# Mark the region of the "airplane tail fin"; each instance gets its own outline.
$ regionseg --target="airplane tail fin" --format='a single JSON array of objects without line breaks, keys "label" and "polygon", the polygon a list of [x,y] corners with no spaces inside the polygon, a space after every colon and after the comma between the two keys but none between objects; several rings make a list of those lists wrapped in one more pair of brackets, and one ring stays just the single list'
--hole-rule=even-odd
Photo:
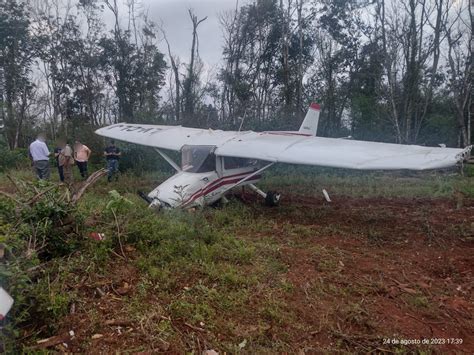
[{"label": "airplane tail fin", "polygon": [[299,130],[300,133],[310,134],[316,136],[318,126],[320,111],[320,105],[313,102],[310,106],[302,124]]}]

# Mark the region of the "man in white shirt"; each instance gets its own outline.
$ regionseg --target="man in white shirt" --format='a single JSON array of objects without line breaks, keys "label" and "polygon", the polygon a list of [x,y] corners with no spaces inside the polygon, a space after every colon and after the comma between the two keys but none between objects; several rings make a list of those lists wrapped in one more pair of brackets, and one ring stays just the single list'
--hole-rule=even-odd
[{"label": "man in white shirt", "polygon": [[29,154],[36,172],[38,179],[43,180],[43,179],[47,180],[50,176],[50,172],[49,157],[50,153],[48,148],[45,142],[46,138],[44,134],[39,134],[34,142],[30,144],[29,149]]}]

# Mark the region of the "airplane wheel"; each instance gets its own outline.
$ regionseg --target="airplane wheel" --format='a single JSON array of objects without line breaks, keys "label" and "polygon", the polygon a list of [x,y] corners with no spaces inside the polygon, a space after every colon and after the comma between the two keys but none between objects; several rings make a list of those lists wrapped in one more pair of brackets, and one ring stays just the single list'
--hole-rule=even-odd
[{"label": "airplane wheel", "polygon": [[268,191],[265,200],[266,205],[271,207],[278,206],[279,204],[281,195],[278,193],[274,191]]}]

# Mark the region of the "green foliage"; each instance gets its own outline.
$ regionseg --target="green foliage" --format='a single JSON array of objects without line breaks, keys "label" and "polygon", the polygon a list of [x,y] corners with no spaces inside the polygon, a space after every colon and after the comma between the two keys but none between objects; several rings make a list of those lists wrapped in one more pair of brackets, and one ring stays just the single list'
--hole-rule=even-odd
[{"label": "green foliage", "polygon": [[109,190],[109,195],[110,199],[106,206],[106,210],[109,211],[114,211],[114,213],[121,210],[126,209],[126,207],[134,205],[132,201],[119,194],[116,190],[111,190],[110,192]]},{"label": "green foliage", "polygon": [[0,244],[5,247],[5,254],[0,266],[0,274],[1,284],[13,298],[15,303],[12,309],[8,315],[8,320],[7,327],[0,334],[0,342],[3,343],[6,349],[13,349],[15,344],[15,339],[20,335],[17,326],[29,320],[30,318],[30,308],[34,298],[33,293],[35,288],[31,280],[28,270],[38,265],[39,261],[35,253],[29,251],[26,239],[20,237],[13,225],[8,223],[4,216],[11,214],[5,210],[6,206],[4,205],[0,207],[1,216],[0,214]]},{"label": "green foliage", "polygon": [[[72,303],[82,306],[75,311],[92,322],[84,337],[78,333],[77,340],[85,348],[90,346],[90,334],[102,333],[103,315],[97,304],[108,308],[108,303],[91,295],[98,280],[107,280],[116,288],[117,279],[124,278],[133,286],[129,294],[109,296],[121,298],[116,313],[109,316],[136,322],[153,345],[163,339],[172,344],[189,341],[194,333],[181,331],[184,323],[205,329],[206,341],[228,351],[236,350],[244,338],[249,342],[245,350],[258,353],[259,349],[275,351],[285,346],[286,328],[298,333],[314,330],[300,328],[308,323],[297,322],[300,310],[296,310],[290,300],[303,296],[303,303],[323,302],[336,297],[346,302],[363,294],[369,297],[374,293],[364,277],[363,287],[348,283],[341,261],[349,268],[350,254],[323,239],[317,248],[312,244],[323,236],[348,234],[343,224],[315,225],[334,208],[322,202],[321,187],[342,199],[346,196],[451,196],[472,185],[472,178],[440,173],[371,173],[281,165],[269,172],[262,184],[268,188],[290,193],[295,197],[294,202],[271,211],[255,203],[245,204],[232,199],[223,209],[154,211],[133,193],[139,188],[150,186],[162,176],[147,173],[141,180],[129,173],[112,186],[101,181],[81,200],[78,208],[71,207],[63,189],[47,183],[27,184],[18,198],[24,203],[38,192],[52,188],[33,208],[24,208],[9,198],[0,198],[0,242],[8,246],[5,264],[0,263],[0,277],[16,302],[4,334],[10,337],[7,350],[11,353],[20,352],[19,343],[34,343],[37,339],[29,338],[14,342],[25,335],[24,329],[42,331],[37,336],[46,337],[58,334],[56,325],[67,313]],[[73,240],[82,242],[67,247],[72,253],[58,249],[45,253],[50,244],[38,252],[29,252],[27,235],[34,229],[38,235],[52,233],[58,220],[66,220],[69,215],[75,216],[75,229],[61,232],[66,245]],[[327,329],[333,312],[345,317],[338,320],[343,326],[346,322],[362,326],[368,324],[363,308],[349,302],[338,311],[332,303],[321,320],[322,329]],[[306,260],[321,275],[300,286],[294,282],[295,272],[292,253],[287,250],[298,250]],[[364,231],[351,230],[358,237],[376,245],[383,238],[376,227]],[[360,223],[391,218],[392,212],[384,210],[377,214],[357,214]],[[451,235],[469,238],[472,227],[467,222],[453,229]],[[407,302],[413,310],[427,311],[432,306],[422,298]],[[90,231],[104,233],[106,240],[100,241],[82,238]],[[308,196],[319,199],[311,208],[302,208]],[[120,267],[136,271],[132,277]],[[228,334],[224,339],[217,338],[216,334]],[[84,278],[89,281],[78,286]],[[345,211],[332,211],[336,215]]]},{"label": "green foliage", "polygon": [[130,213],[126,229],[126,242],[135,244],[144,255],[139,262],[140,267],[147,271],[153,276],[161,279],[166,278],[167,270],[171,271],[178,265],[185,270],[190,263],[203,264],[200,272],[212,278],[220,278],[224,279],[228,276],[232,278],[231,273],[222,273],[214,274],[216,267],[216,263],[244,265],[250,263],[254,250],[232,236],[216,232],[206,221],[203,215],[199,213],[190,216],[188,213],[179,211],[165,212],[158,215],[151,210],[140,210],[139,214],[135,212]]},{"label": "green foliage", "polygon": [[67,254],[76,248],[78,243],[78,238],[71,238],[71,233],[74,233],[81,224],[83,217],[77,211],[76,206],[70,203],[69,198],[70,193],[69,190],[63,190],[60,186],[43,181],[39,181],[32,183],[26,183],[21,181],[17,183],[21,192],[17,194],[17,200],[21,203],[16,213],[19,222],[17,229],[20,237],[31,240],[34,245],[35,249],[41,245],[40,252],[41,257],[48,258]]},{"label": "green foliage", "polygon": [[0,144],[0,172],[6,171],[10,169],[18,168],[22,168],[28,166],[29,164],[28,154],[26,149],[19,149],[11,150],[4,146]]},{"label": "green foliage", "polygon": [[[11,148],[24,144],[24,134],[31,122],[25,113],[25,106],[21,107],[20,101],[24,103],[31,97],[33,85],[29,77],[30,71],[30,66],[33,60],[34,44],[35,40],[30,27],[30,20],[28,14],[27,4],[24,2],[13,0],[0,1],[0,67],[2,70],[2,92],[1,109],[3,113],[2,118],[6,120],[0,123]],[[21,120],[22,125],[17,122]]]},{"label": "green foliage", "polygon": [[449,98],[442,96],[436,99],[432,109],[427,116],[423,128],[420,133],[419,142],[431,146],[438,146],[438,144],[445,144],[450,147],[456,147],[458,143],[458,127],[456,122],[453,118],[455,109],[453,108]]},{"label": "green foliage", "polygon": [[155,37],[155,25],[146,20],[142,30],[143,39],[143,45],[139,46],[134,42],[130,31],[122,30],[118,23],[113,37],[104,37],[100,39],[101,55],[99,59],[103,68],[112,73],[116,79],[112,80],[110,76],[105,76],[108,83],[115,87],[118,101],[119,117],[135,123],[134,117],[137,112],[145,111],[151,114],[156,114],[159,92],[164,83],[166,65],[163,54],[158,49],[153,41]]},{"label": "green foliage", "polygon": [[15,350],[15,339],[21,336],[18,329],[33,318],[47,319],[50,325],[54,325],[53,320],[64,314],[68,307],[70,294],[57,290],[50,286],[49,279],[41,278],[37,281],[38,275],[36,269],[40,262],[44,262],[70,253],[78,247],[80,243],[77,232],[81,226],[83,219],[74,205],[69,202],[69,190],[64,191],[58,186],[43,181],[32,183],[17,181],[18,191],[13,198],[0,197],[0,242],[5,248],[5,255],[0,266],[0,277],[2,281],[2,286],[11,294],[15,302],[12,310],[8,317],[8,324],[2,336],[6,349]]},{"label": "green foliage", "polygon": [[464,167],[465,171],[465,175],[468,177],[474,177],[474,164],[469,164]]}]

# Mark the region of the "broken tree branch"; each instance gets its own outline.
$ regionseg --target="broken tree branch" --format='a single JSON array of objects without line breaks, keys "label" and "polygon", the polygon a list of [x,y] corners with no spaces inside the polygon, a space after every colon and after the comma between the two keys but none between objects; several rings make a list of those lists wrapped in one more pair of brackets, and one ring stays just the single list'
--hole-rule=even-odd
[{"label": "broken tree branch", "polygon": [[92,185],[98,181],[99,179],[107,174],[107,170],[106,169],[102,169],[95,172],[89,176],[89,177],[84,183],[72,197],[71,202],[72,204],[76,204],[78,201],[82,196],[88,187]]}]

